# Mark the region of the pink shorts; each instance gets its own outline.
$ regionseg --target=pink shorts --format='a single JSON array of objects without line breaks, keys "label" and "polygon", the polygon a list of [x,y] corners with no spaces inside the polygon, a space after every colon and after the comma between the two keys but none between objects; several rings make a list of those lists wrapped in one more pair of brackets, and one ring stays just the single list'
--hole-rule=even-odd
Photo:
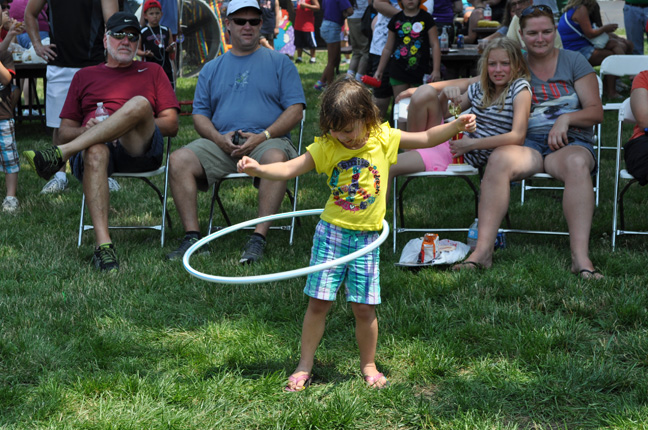
[{"label": "pink shorts", "polygon": [[448,141],[431,148],[415,149],[420,155],[425,165],[425,171],[445,171],[450,163],[452,162],[452,156]]}]

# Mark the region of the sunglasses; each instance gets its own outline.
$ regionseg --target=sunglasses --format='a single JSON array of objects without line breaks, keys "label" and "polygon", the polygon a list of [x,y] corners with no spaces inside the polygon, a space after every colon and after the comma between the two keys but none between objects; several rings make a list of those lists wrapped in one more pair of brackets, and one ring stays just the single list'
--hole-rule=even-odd
[{"label": "sunglasses", "polygon": [[235,24],[239,26],[243,26],[247,23],[254,27],[260,25],[262,19],[258,18],[251,19],[237,18],[231,18],[231,19]]},{"label": "sunglasses", "polygon": [[533,13],[537,10],[539,10],[553,16],[553,12],[551,8],[549,6],[543,5],[533,5],[531,6],[526,8],[522,11],[521,16],[522,17],[528,16],[529,15]]},{"label": "sunglasses", "polygon": [[126,37],[128,38],[129,42],[137,42],[139,39],[139,34],[134,33],[116,32],[118,33],[108,32],[108,35],[117,40],[121,40],[125,38]]}]

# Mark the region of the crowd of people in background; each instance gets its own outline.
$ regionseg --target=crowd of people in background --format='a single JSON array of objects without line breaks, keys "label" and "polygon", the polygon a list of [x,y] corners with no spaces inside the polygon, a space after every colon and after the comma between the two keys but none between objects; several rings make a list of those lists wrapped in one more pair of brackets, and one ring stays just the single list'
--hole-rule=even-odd
[{"label": "crowd of people in background", "polygon": [[[572,84],[578,97],[568,100],[574,112],[586,111],[594,119],[591,95],[598,96],[588,67],[599,65],[609,55],[642,53],[647,14],[638,23],[636,11],[645,12],[643,0],[628,0],[623,10],[628,38],[615,35],[618,24],[604,21],[596,0],[570,0],[559,7],[555,0],[476,0],[468,4],[459,0],[296,0],[236,0],[258,9],[261,15],[228,20],[230,2],[223,3],[225,29],[234,52],[206,66],[200,79],[218,65],[214,72],[233,69],[230,62],[252,51],[260,67],[281,70],[277,84],[284,100],[273,106],[264,105],[266,98],[259,99],[263,109],[277,110],[267,122],[242,124],[240,114],[224,122],[223,104],[211,106],[206,96],[226,90],[199,80],[200,96],[194,100],[194,121],[203,139],[220,142],[225,154],[233,159],[263,149],[256,157],[263,162],[293,158],[294,154],[281,141],[302,115],[291,107],[305,105],[304,97],[286,90],[287,81],[298,82],[298,70],[290,61],[315,63],[317,46],[326,46],[326,66],[313,88],[321,92],[336,81],[345,41],[350,45],[351,58],[345,78],[359,81],[373,76],[372,99],[384,119],[393,100],[412,97],[408,130],[422,131],[444,123],[449,103],[476,111],[480,127],[459,142],[446,142],[432,148],[403,152],[389,175],[445,169],[455,155],[463,155],[468,164],[486,169],[505,154],[526,144],[532,134],[548,135],[545,143],[553,150],[583,142],[582,148],[590,144],[589,121],[572,121],[575,113],[553,113],[552,127],[538,125],[538,112],[549,111],[537,95],[536,79],[554,87],[556,82]],[[87,106],[81,116],[63,115],[69,89],[76,87],[80,69],[108,63],[136,42],[135,51],[144,62],[158,64],[172,87],[175,83],[175,39],[179,31],[177,3],[173,0],[145,0],[137,26],[127,27],[137,35],[103,26],[118,10],[132,8],[131,2],[112,0],[85,0],[76,5],[60,0],[7,0],[0,2],[3,9],[0,49],[0,127],[2,131],[2,170],[5,174],[6,192],[2,207],[5,212],[14,212],[20,207],[17,195],[17,174],[20,167],[12,118],[20,90],[12,84],[13,66],[10,44],[33,49],[47,64],[47,125],[52,128],[53,153],[29,152],[28,161],[36,164],[52,157],[58,170],[41,174],[48,179],[41,193],[58,193],[68,188],[64,162],[88,148],[71,142],[97,124]],[[175,260],[200,237],[194,199],[195,189],[203,189],[226,171],[219,167],[213,171],[203,163],[206,156],[198,142],[173,155],[174,163],[187,169],[172,169],[171,179],[186,234],[179,248],[167,256]],[[476,27],[485,19],[500,22],[499,27],[478,43],[482,54],[477,75],[470,79],[447,81],[441,56],[441,43],[451,44],[461,38],[466,42],[477,42]],[[259,27],[259,45],[272,52],[285,6],[294,20],[296,56],[290,59],[281,54],[257,60],[255,30]],[[594,267],[586,256],[586,233],[572,235],[575,260],[572,270],[594,276]],[[268,225],[260,225],[240,261],[253,263],[262,257]],[[260,214],[274,213],[286,185],[275,188],[261,181],[264,198],[260,200]],[[623,85],[613,76],[606,76],[603,93],[610,98],[618,98]],[[541,33],[526,36],[522,23],[537,22],[528,17],[547,18]],[[137,94],[133,93],[111,106],[110,99],[103,103],[112,117]],[[490,256],[469,259],[466,266],[490,266]],[[76,133],[68,126],[61,137],[61,120],[79,122]],[[238,86],[253,78],[242,70],[236,77]],[[108,191],[118,191],[119,183],[108,176]],[[110,243],[108,234],[97,237],[97,247]],[[555,75],[539,69],[538,63],[557,68]],[[115,55],[110,55],[111,40],[122,43]],[[185,174],[190,174],[195,185],[187,191]],[[174,135],[173,127],[163,124],[164,135]],[[159,112],[153,103],[153,117],[159,122]],[[566,62],[575,69],[561,74]],[[534,166],[541,171],[551,168],[540,163]],[[270,91],[253,85],[253,92]],[[277,151],[266,152],[274,141]],[[594,169],[586,159],[585,171]],[[547,56],[554,56],[556,61],[544,62]],[[577,216],[579,225],[589,225]],[[231,159],[226,170],[234,170]],[[231,100],[230,112],[237,101]],[[73,95],[82,100],[82,92]]]}]

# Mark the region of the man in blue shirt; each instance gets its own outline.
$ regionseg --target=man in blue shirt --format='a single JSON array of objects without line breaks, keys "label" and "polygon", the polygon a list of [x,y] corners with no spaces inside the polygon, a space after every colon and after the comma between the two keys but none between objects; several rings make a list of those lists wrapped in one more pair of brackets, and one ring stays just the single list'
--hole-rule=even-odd
[{"label": "man in blue shirt", "polygon": [[[299,155],[289,139],[290,131],[302,118],[305,99],[297,69],[287,56],[261,47],[259,43],[262,20],[258,0],[233,0],[228,6],[225,24],[229,33],[232,47],[227,53],[209,62],[201,71],[196,88],[193,106],[194,126],[201,138],[172,153],[170,164],[170,183],[174,201],[185,230],[185,236],[178,248],[166,256],[169,260],[180,259],[191,245],[200,239],[197,211],[197,189],[205,191],[217,180],[227,174],[236,172],[236,163],[245,154],[264,164],[289,160]],[[260,179],[258,217],[276,214],[285,193],[286,183]],[[244,249],[240,263],[252,263],[262,258],[270,223],[258,224]]]}]

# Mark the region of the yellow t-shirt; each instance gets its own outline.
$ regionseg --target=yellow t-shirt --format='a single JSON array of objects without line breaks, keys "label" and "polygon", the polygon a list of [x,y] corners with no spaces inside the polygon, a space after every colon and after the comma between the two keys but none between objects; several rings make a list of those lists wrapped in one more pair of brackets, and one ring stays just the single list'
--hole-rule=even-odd
[{"label": "yellow t-shirt", "polygon": [[390,128],[388,123],[383,123],[374,137],[370,137],[364,147],[354,150],[346,148],[336,139],[328,135],[318,138],[307,148],[315,163],[316,172],[327,174],[331,194],[320,218],[325,221],[340,227],[353,230],[380,231],[386,210],[386,193],[390,166],[396,163],[401,134],[399,130]]}]

